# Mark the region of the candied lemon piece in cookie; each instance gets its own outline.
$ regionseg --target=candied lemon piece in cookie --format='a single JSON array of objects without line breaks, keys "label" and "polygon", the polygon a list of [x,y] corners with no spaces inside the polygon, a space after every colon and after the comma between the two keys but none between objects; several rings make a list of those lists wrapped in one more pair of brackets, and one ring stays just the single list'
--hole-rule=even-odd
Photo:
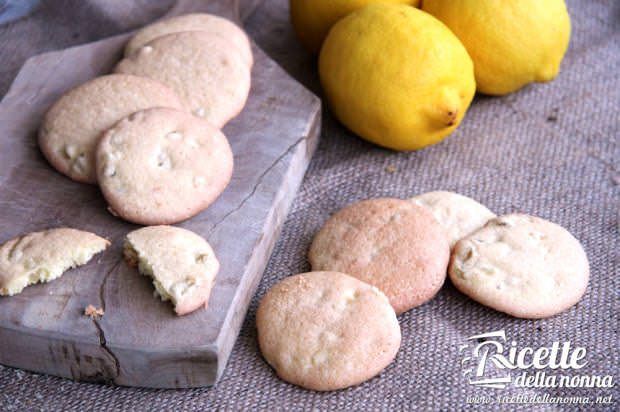
[{"label": "candied lemon piece in cookie", "polygon": [[69,228],[58,228],[31,233],[17,237],[6,242],[0,246],[0,295],[14,295],[20,293],[27,286],[37,283],[49,282],[59,277],[67,270],[85,264],[96,254],[104,250],[110,245],[109,241],[92,233]]}]

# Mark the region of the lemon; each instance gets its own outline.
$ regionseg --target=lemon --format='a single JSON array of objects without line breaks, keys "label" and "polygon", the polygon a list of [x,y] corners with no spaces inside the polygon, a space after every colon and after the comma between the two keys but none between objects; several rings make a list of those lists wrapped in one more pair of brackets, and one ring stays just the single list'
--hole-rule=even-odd
[{"label": "lemon", "polygon": [[570,18],[563,0],[527,0],[511,1],[489,0],[424,0],[422,9],[429,12],[446,24],[463,42],[474,62],[476,80],[479,91],[486,94],[501,95],[515,91],[529,83],[550,81],[557,76],[561,62],[568,46],[570,34]]},{"label": "lemon", "polygon": [[320,50],[321,45],[329,30],[339,19],[356,10],[368,4],[379,1],[391,3],[399,3],[417,6],[420,0],[290,0],[290,7],[291,19],[295,30],[302,44],[311,52],[316,53]]},{"label": "lemon", "polygon": [[367,6],[348,15],[333,26],[323,45],[319,58],[319,74],[328,103],[338,119],[351,130],[363,138],[379,145],[397,150],[415,150],[440,141],[457,127],[464,115],[475,93],[473,64],[464,47],[448,28],[432,16],[418,9],[403,5],[377,3]]}]

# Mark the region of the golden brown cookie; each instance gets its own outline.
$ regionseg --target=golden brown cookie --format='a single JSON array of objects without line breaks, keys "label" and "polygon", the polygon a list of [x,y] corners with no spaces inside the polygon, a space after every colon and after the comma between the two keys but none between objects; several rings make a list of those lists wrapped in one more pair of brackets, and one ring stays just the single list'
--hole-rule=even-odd
[{"label": "golden brown cookie", "polygon": [[401,337],[400,327],[394,311],[385,295],[376,288],[347,275],[334,272],[310,272],[289,277],[272,287],[262,299],[256,315],[259,346],[264,357],[282,379],[305,388],[320,391],[336,390],[359,384],[379,374],[395,357],[400,345]]},{"label": "golden brown cookie", "polygon": [[399,314],[428,301],[436,294],[444,283],[449,257],[449,243],[445,231],[428,210],[409,201],[389,198],[379,198],[359,202],[348,206],[334,214],[325,224],[314,238],[309,253],[309,260],[314,271],[326,270],[346,273],[377,287],[387,295],[397,314]]}]

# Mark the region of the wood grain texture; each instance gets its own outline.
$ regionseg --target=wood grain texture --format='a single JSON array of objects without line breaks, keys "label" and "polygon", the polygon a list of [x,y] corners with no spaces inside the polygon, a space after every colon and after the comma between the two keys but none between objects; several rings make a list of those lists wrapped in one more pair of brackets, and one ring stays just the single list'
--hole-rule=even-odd
[{"label": "wood grain texture", "polygon": [[[65,91],[93,77],[108,72],[120,57],[128,35],[121,35],[98,42],[33,57],[26,62],[0,106],[0,242],[26,232],[61,226],[68,226],[91,231],[110,239],[114,245],[83,267],[68,272],[60,279],[44,285],[31,286],[18,296],[0,299],[0,364],[86,381],[107,382],[122,385],[167,388],[197,387],[213,384],[222,373],[248,306],[280,231],[283,221],[317,143],[320,126],[320,100],[296,82],[256,47],[250,97],[244,111],[224,128],[235,154],[235,168],[231,183],[221,197],[206,211],[179,225],[205,236],[222,262],[208,308],[180,318],[174,315],[171,305],[154,298],[151,281],[123,263],[121,256],[122,238],[137,226],[116,219],[105,210],[106,204],[96,187],[73,182],[53,170],[41,155],[36,144],[36,132],[45,110]],[[197,0],[180,2],[170,13],[177,15],[192,11],[207,11],[237,19],[234,2],[209,2]],[[82,314],[88,304],[104,308],[105,314],[101,320],[92,320]]]}]

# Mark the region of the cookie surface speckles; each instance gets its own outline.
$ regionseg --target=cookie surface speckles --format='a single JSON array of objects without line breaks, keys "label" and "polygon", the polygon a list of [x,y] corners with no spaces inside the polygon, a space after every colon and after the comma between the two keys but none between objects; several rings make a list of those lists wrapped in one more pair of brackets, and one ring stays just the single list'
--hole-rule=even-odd
[{"label": "cookie surface speckles", "polygon": [[431,299],[439,290],[445,281],[449,255],[449,243],[444,230],[429,211],[406,200],[383,198],[362,201],[348,206],[339,211],[329,219],[314,238],[309,253],[309,259],[313,270],[328,270],[346,273],[377,287],[387,295],[398,315]]},{"label": "cookie surface speckles", "polygon": [[542,318],[552,316],[569,308],[579,301],[587,287],[589,276],[589,265],[587,257],[581,245],[570,233],[560,226],[540,218],[521,214],[511,214],[492,219],[483,227],[458,242],[454,249],[449,271],[451,281],[460,291],[482,304],[516,317],[527,318]]},{"label": "cookie surface speckles", "polygon": [[241,112],[249,94],[251,78],[250,69],[227,39],[197,31],[171,34],[156,38],[120,62],[115,68],[115,72],[132,74],[157,80],[171,87],[189,106],[193,114],[207,120],[219,129],[230,120]]},{"label": "cookie surface speckles", "polygon": [[185,315],[207,305],[216,275],[219,269],[219,263],[212,248],[205,239],[195,233],[185,229],[169,226],[150,226],[129,233],[126,238],[124,246],[124,253],[126,261],[132,266],[137,266],[141,274],[151,277],[158,295],[164,300],[170,300],[175,307],[175,312],[179,315]]},{"label": "cookie surface speckles", "polygon": [[60,172],[77,181],[96,184],[96,177],[94,153],[99,139],[104,131],[123,118],[137,111],[153,107],[168,107],[185,111],[185,106],[172,89],[156,81],[146,78],[122,74],[100,76],[67,92],[47,111],[39,132],[39,147],[50,163]]},{"label": "cookie surface speckles", "polygon": [[26,286],[40,282],[48,282],[59,277],[67,270],[87,263],[94,255],[101,252],[110,245],[109,241],[92,233],[69,228],[57,228],[23,235],[10,240],[0,246],[0,295],[14,295],[20,293]]},{"label": "cookie surface speckles", "polygon": [[262,299],[256,314],[259,346],[264,358],[276,371],[279,377],[286,381],[308,389],[322,391],[341,389],[361,383],[380,373],[395,357],[400,345],[401,337],[400,327],[394,311],[385,295],[375,288],[348,275],[332,272],[310,272],[289,277],[272,287]]},{"label": "cookie surface speckles", "polygon": [[125,50],[125,56],[129,56],[151,41],[159,37],[169,34],[190,31],[199,31],[222,37],[231,42],[241,55],[245,63],[252,67],[253,62],[253,58],[249,39],[243,30],[231,21],[221,17],[213,15],[201,13],[196,13],[177,16],[156,22],[139,30],[130,40],[127,44]]},{"label": "cookie surface speckles", "polygon": [[484,225],[489,220],[497,216],[483,205],[468,197],[456,193],[444,191],[434,191],[425,193],[411,198],[411,201],[430,210],[447,232],[451,249],[455,245],[457,241]]},{"label": "cookie surface speckles", "polygon": [[233,165],[233,156],[226,137],[207,122],[184,112],[159,108],[136,113],[124,119],[105,133],[98,147],[96,156],[98,179],[103,194],[115,214],[131,222],[148,225],[169,224],[188,219],[208,207],[221,193],[230,181]]}]

